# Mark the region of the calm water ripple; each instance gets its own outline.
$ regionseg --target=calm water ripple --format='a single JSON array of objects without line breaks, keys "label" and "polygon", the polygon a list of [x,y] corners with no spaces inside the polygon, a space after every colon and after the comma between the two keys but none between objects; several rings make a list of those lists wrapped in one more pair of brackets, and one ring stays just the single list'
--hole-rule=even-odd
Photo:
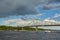
[{"label": "calm water ripple", "polygon": [[18,32],[8,31],[0,31],[0,40],[60,40],[60,31],[58,32],[51,32],[39,31],[38,32],[34,31],[22,31]]}]

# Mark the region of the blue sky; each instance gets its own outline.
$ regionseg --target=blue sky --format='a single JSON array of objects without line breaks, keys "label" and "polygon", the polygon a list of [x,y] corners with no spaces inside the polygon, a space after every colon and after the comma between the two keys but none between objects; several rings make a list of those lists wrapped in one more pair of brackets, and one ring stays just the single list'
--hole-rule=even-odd
[{"label": "blue sky", "polygon": [[60,20],[60,17],[56,17],[59,19],[53,18],[55,14],[60,14],[60,8],[53,9],[49,10],[43,10],[40,6],[38,9],[41,14],[44,14],[39,18],[46,19],[44,18],[49,18],[57,20],[57,21]]},{"label": "blue sky", "polygon": [[[23,19],[23,20],[26,20],[26,19],[39,19],[39,20],[45,20],[45,19],[49,19],[49,20],[56,20],[56,21],[60,21],[60,1],[59,0],[37,0],[37,1],[36,0],[33,0],[33,1],[32,0],[29,0],[29,1],[25,0],[25,1],[24,0],[22,1],[21,0],[16,0],[14,1],[14,0],[12,0],[10,1],[8,0],[8,1],[7,0],[6,1],[1,1],[1,4],[0,4],[0,25],[3,22],[7,20],[11,20],[11,19]],[[23,5],[21,6],[21,5]],[[21,2],[20,1],[21,1]],[[24,2],[23,1],[24,1]],[[29,2],[29,3],[28,3]]]}]

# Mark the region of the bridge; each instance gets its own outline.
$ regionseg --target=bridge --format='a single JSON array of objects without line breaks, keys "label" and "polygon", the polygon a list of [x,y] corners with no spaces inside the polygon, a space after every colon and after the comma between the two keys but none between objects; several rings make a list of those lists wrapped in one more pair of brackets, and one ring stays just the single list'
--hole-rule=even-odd
[{"label": "bridge", "polygon": [[[47,27],[54,26],[60,26],[60,23],[57,22],[45,21],[34,20],[32,21],[29,23],[28,23],[26,27],[36,27],[36,31],[38,31],[38,27],[42,27],[49,26]],[[23,31],[23,26],[22,29]]]},{"label": "bridge", "polygon": [[45,21],[34,20],[32,21],[29,23],[28,22],[28,27],[29,25],[32,26],[60,26],[60,23],[58,22],[57,22]]},{"label": "bridge", "polygon": [[[23,27],[36,27],[36,31],[38,31],[38,27],[42,27],[49,26],[47,27],[54,26],[60,26],[60,23],[58,22],[57,22],[45,21],[35,20],[30,21],[32,22],[28,22],[28,24],[24,26],[22,23],[23,26],[16,26],[19,27],[17,28],[22,27],[22,30],[24,30]],[[24,22],[24,24],[25,24],[25,23]]]}]

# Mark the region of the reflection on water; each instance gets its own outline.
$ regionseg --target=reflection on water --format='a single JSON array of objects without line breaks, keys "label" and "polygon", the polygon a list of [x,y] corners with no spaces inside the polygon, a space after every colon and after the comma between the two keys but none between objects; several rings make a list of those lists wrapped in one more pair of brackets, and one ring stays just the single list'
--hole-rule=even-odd
[{"label": "reflection on water", "polygon": [[[43,26],[41,27],[37,27],[40,28],[49,29],[56,30],[60,30],[60,26]],[[35,28],[34,26],[33,28]]]},{"label": "reflection on water", "polygon": [[22,31],[18,32],[8,31],[0,31],[0,40],[60,40],[60,31],[58,32],[51,32],[39,31],[38,32],[34,31]]}]

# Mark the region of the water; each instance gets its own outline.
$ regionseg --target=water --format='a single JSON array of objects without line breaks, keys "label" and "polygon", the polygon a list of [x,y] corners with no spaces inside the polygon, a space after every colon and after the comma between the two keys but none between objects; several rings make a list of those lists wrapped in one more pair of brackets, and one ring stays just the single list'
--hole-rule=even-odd
[{"label": "water", "polygon": [[[40,28],[48,29],[55,30],[60,30],[60,26],[43,26],[41,27],[37,27]],[[35,28],[34,26],[33,28]]]},{"label": "water", "polygon": [[60,40],[60,31],[56,32],[58,31],[54,32],[51,32],[39,31],[38,32],[34,31],[22,31],[18,32],[14,31],[16,32],[12,31],[0,31],[0,40]]}]

